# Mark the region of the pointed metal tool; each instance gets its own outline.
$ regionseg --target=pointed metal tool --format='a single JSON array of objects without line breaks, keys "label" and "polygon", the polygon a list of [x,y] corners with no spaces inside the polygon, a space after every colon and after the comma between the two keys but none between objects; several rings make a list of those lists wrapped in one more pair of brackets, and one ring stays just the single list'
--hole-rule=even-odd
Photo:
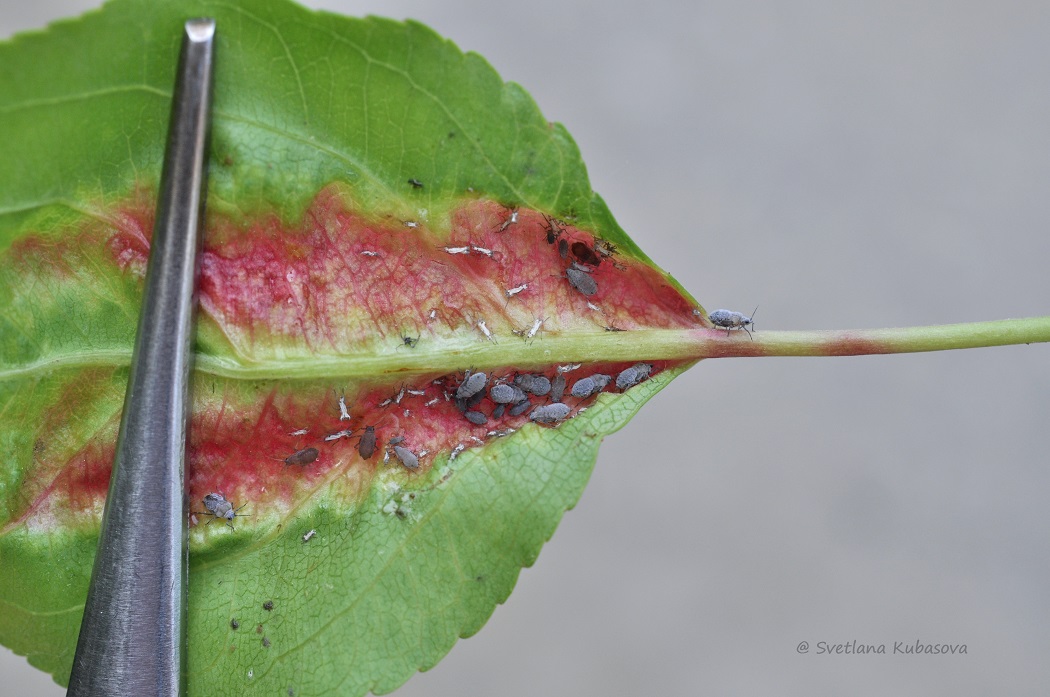
[{"label": "pointed metal tool", "polygon": [[196,261],[203,219],[212,83],[215,25],[212,19],[195,19],[185,23],[140,319],[99,542],[67,694],[72,697],[165,695],[173,697],[182,693],[187,571],[187,519],[184,474],[192,327],[195,305]]}]

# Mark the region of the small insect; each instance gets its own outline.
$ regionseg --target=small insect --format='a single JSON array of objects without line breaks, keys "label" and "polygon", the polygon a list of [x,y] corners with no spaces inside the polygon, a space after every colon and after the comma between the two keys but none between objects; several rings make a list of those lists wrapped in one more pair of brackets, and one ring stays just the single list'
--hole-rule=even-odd
[{"label": "small insect", "polygon": [[394,447],[395,454],[403,466],[410,469],[417,469],[419,465],[417,456],[408,449],[399,445]]},{"label": "small insect", "polygon": [[570,249],[573,255],[580,263],[584,263],[593,266],[598,266],[602,259],[584,242],[577,241],[572,244]]},{"label": "small insect", "polygon": [[528,283],[524,283],[514,288],[506,289],[505,292],[507,298],[510,298],[528,288]]},{"label": "small insect", "polygon": [[469,254],[470,250],[470,246],[464,246],[460,247],[441,247],[446,253],[455,255],[456,254]]},{"label": "small insect", "polygon": [[519,375],[515,383],[525,391],[537,396],[546,396],[551,390],[552,385],[549,379],[542,375]]},{"label": "small insect", "polygon": [[515,404],[527,398],[521,388],[505,384],[497,384],[492,386],[489,393],[491,400],[497,404]]},{"label": "small insect", "polygon": [[485,320],[480,320],[476,323],[478,327],[486,338],[491,341],[494,341],[492,332],[488,329]]},{"label": "small insect", "polygon": [[353,429],[346,429],[327,435],[322,439],[326,442],[331,442],[337,440],[341,438],[348,437],[353,434]]},{"label": "small insect", "polygon": [[267,611],[272,611],[274,608],[274,604],[272,600],[268,600],[263,603],[263,609]]},{"label": "small insect", "polygon": [[316,529],[312,529],[304,534],[302,538],[303,543],[308,543],[316,534]]},{"label": "small insect", "polygon": [[268,648],[272,645],[271,644],[270,640],[266,637],[264,636],[261,643],[264,648]]},{"label": "small insect", "polygon": [[509,415],[514,417],[519,416],[529,409],[532,405],[528,399],[525,399],[520,402],[512,406],[508,413]]},{"label": "small insect", "polygon": [[316,461],[319,455],[318,449],[312,447],[308,447],[300,450],[282,459],[286,466],[297,465],[305,466]]},{"label": "small insect", "polygon": [[411,178],[406,181],[414,188],[419,189],[423,188],[424,184],[419,180],[414,178]]},{"label": "small insect", "polygon": [[476,252],[482,254],[491,258],[495,253],[490,249],[485,248],[477,246],[471,246],[471,249]]},{"label": "small insect", "polygon": [[582,378],[574,384],[571,392],[574,397],[581,398],[587,398],[603,390],[612,379],[610,375],[596,373],[588,377]]},{"label": "small insect", "polygon": [[616,385],[617,389],[624,391],[648,378],[650,376],[653,366],[645,363],[638,363],[626,369],[619,373],[616,379]]},{"label": "small insect", "polygon": [[208,514],[213,515],[213,520],[217,518],[226,520],[226,525],[232,529],[234,529],[230,521],[239,516],[246,516],[250,514],[240,514],[236,513],[247,504],[244,504],[240,507],[234,508],[233,504],[220,493],[210,493],[204,497],[202,501]]},{"label": "small insect", "polygon": [[338,403],[340,411],[340,420],[350,420],[351,416],[348,410],[345,400],[345,396],[340,396]]},{"label": "small insect", "polygon": [[568,242],[564,239],[559,239],[557,245],[560,258],[565,259],[567,258],[569,250]]},{"label": "small insect", "polygon": [[536,319],[532,327],[526,336],[526,340],[533,338],[539,330],[545,320],[546,319]]},{"label": "small insect", "polygon": [[368,460],[373,456],[376,450],[377,443],[377,439],[374,426],[367,426],[364,432],[361,436],[358,445],[358,451],[363,460]]},{"label": "small insect", "polygon": [[230,623],[230,625],[231,629],[236,630],[239,628],[240,624],[236,618],[231,618]]},{"label": "small insect", "polygon": [[553,424],[563,420],[568,416],[570,409],[567,405],[560,403],[554,403],[538,407],[530,413],[530,419],[538,423],[549,424]]},{"label": "small insect", "polygon": [[582,294],[586,296],[594,295],[598,289],[596,281],[583,269],[575,265],[566,270],[566,276],[573,287]]},{"label": "small insect", "polygon": [[518,222],[519,213],[517,209],[513,209],[510,214],[510,215],[501,225],[497,231],[502,232],[509,226]]},{"label": "small insect", "polygon": [[483,425],[487,423],[488,419],[484,413],[476,411],[466,411],[463,416],[470,422],[475,425]]},{"label": "small insect", "polygon": [[487,375],[483,372],[478,372],[467,375],[457,389],[455,395],[457,399],[466,399],[471,397],[483,390],[487,383]]},{"label": "small insect", "polygon": [[717,327],[726,329],[728,337],[731,330],[740,329],[746,331],[753,342],[753,337],[747,328],[748,324],[753,326],[753,317],[757,310],[757,306],[750,317],[738,312],[723,309],[719,309],[709,314],[709,320]]},{"label": "small insect", "polygon": [[493,410],[492,416],[494,419],[498,419],[502,418],[505,412],[506,408],[506,404],[498,404]]},{"label": "small insect", "polygon": [[555,242],[562,233],[562,229],[558,225],[556,221],[548,216],[545,216],[547,221],[546,234],[546,239],[548,244],[554,244]]},{"label": "small insect", "polygon": [[555,377],[552,383],[550,394],[550,399],[556,403],[561,402],[566,385],[566,379],[563,373],[559,372]]},{"label": "small insect", "polygon": [[401,337],[404,346],[409,346],[407,347],[413,348],[417,345],[421,337],[421,334],[416,337],[404,336]]}]

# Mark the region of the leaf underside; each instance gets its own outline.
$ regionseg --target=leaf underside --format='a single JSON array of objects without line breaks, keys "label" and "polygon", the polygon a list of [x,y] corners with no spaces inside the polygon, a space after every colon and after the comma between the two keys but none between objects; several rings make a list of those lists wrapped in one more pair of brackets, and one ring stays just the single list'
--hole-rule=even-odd
[{"label": "leaf underside", "polygon": [[[192,512],[187,677],[189,695],[221,693],[359,694],[390,691],[446,654],[457,638],[477,632],[582,493],[603,437],[617,429],[689,363],[650,356],[643,336],[708,326],[699,306],[622,232],[589,184],[575,144],[559,125],[547,123],[523,89],[502,82],[488,65],[417,24],[312,13],[282,0],[247,3],[117,0],[96,13],[0,44],[0,128],[9,144],[0,172],[0,441],[8,457],[0,470],[0,641],[65,683],[71,665],[108,482],[139,308],[181,25],[188,16],[214,16],[219,26],[207,228],[201,259],[200,304],[187,475]],[[209,515],[202,499],[218,492],[238,510],[232,522]],[[462,396],[470,373],[485,373],[485,385],[470,404]],[[525,390],[505,405],[495,390],[527,387],[529,379],[555,388]],[[556,400],[565,412],[545,419]]]}]

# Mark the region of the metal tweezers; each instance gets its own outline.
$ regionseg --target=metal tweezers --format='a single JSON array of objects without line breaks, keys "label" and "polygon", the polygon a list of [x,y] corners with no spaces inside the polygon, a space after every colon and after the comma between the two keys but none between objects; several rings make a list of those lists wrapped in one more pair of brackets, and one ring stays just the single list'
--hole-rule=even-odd
[{"label": "metal tweezers", "polygon": [[196,261],[203,221],[210,120],[215,24],[212,19],[194,19],[185,23],[140,318],[100,536],[67,694],[76,697],[175,695],[182,694],[187,576],[187,509],[184,478],[190,366],[195,305]]}]

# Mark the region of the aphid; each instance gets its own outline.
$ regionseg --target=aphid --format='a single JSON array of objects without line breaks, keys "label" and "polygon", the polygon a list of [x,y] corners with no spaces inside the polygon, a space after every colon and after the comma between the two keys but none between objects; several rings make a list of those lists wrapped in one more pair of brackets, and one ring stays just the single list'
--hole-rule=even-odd
[{"label": "aphid", "polygon": [[510,215],[501,225],[497,231],[502,232],[509,226],[518,222],[519,213],[517,209],[513,209],[510,214]]},{"label": "aphid", "polygon": [[638,363],[622,371],[616,378],[616,386],[619,390],[624,391],[648,378],[652,370],[653,365],[642,363]]},{"label": "aphid", "polygon": [[418,335],[417,337],[403,336],[401,338],[404,346],[409,346],[407,347],[413,348],[417,345],[422,335]]},{"label": "aphid", "polygon": [[305,466],[317,460],[320,451],[313,447],[309,447],[300,450],[283,459],[286,466],[297,465]]},{"label": "aphid", "polygon": [[220,493],[210,493],[204,497],[202,501],[207,512],[213,516],[213,519],[218,518],[226,520],[226,525],[232,529],[234,529],[230,522],[237,516],[246,516],[250,514],[238,514],[237,512],[247,504],[237,508]]},{"label": "aphid", "polygon": [[549,379],[542,375],[523,374],[516,377],[515,382],[523,391],[539,396],[543,396],[549,393],[551,389],[551,383]]},{"label": "aphid", "polygon": [[402,434],[401,436],[397,436],[389,440],[388,443],[389,446],[393,446],[402,444],[405,440],[405,438]]},{"label": "aphid", "polygon": [[529,418],[537,423],[550,424],[556,423],[564,419],[568,416],[570,409],[567,405],[559,403],[554,403],[538,407],[532,411]]},{"label": "aphid", "polygon": [[492,332],[488,329],[484,320],[480,320],[476,323],[478,327],[486,338],[491,341],[494,341]]},{"label": "aphid", "polygon": [[340,396],[338,401],[340,412],[340,420],[350,420],[351,416],[348,410],[345,400],[345,396]]},{"label": "aphid", "polygon": [[753,337],[747,327],[749,325],[753,325],[753,317],[757,310],[757,306],[750,317],[738,312],[723,309],[719,309],[709,314],[709,320],[717,327],[727,329],[727,337],[732,329],[742,329],[747,333],[753,342]]},{"label": "aphid", "polygon": [[568,242],[564,239],[559,239],[558,242],[558,251],[559,255],[562,259],[566,259],[568,255],[569,247]]},{"label": "aphid", "polygon": [[455,392],[456,399],[466,399],[471,397],[483,390],[487,383],[487,375],[483,372],[468,374]]},{"label": "aphid", "polygon": [[482,254],[491,258],[494,255],[493,250],[477,246],[471,246],[471,249],[476,252]]},{"label": "aphid", "polygon": [[443,247],[442,249],[448,253],[453,255],[458,254],[469,254],[470,250],[470,246],[463,246],[461,247]]},{"label": "aphid", "polygon": [[594,295],[598,289],[596,281],[586,272],[580,268],[574,265],[566,270],[566,275],[571,285],[582,294],[586,296]]},{"label": "aphid", "polygon": [[553,381],[550,393],[550,399],[554,402],[561,402],[566,385],[566,378],[560,371]]},{"label": "aphid", "polygon": [[594,250],[603,257],[611,257],[616,252],[616,248],[614,244],[600,239],[595,241]]},{"label": "aphid", "polygon": [[414,188],[419,189],[423,188],[423,184],[420,180],[413,178],[409,178],[408,183]]},{"label": "aphid", "polygon": [[584,263],[593,266],[598,266],[602,259],[584,242],[577,241],[571,244],[571,251],[573,255],[580,263]]},{"label": "aphid", "polygon": [[361,435],[358,446],[358,451],[363,460],[367,460],[371,458],[375,452],[377,444],[377,438],[375,433],[374,426],[367,426],[364,433]]},{"label": "aphid", "polygon": [[483,425],[487,423],[488,419],[482,412],[474,411],[466,411],[463,416],[470,422],[475,425]]},{"label": "aphid", "polygon": [[261,643],[264,648],[268,648],[272,645],[271,644],[270,640],[266,637],[264,636]]},{"label": "aphid", "polygon": [[496,384],[490,390],[489,395],[493,402],[499,404],[518,403],[526,398],[524,392],[517,387],[505,384]]},{"label": "aphid", "polygon": [[263,603],[263,609],[267,611],[272,611],[274,608],[274,604],[272,600],[268,600]]},{"label": "aphid", "polygon": [[308,543],[316,534],[316,529],[312,529],[304,534],[302,538],[303,543]]},{"label": "aphid", "polygon": [[502,418],[505,412],[506,408],[506,404],[498,404],[494,409],[492,415],[493,419],[498,419]]},{"label": "aphid", "polygon": [[530,401],[526,399],[512,406],[512,408],[508,411],[509,415],[514,417],[519,416],[526,411],[532,406]]},{"label": "aphid", "polygon": [[526,336],[526,340],[533,338],[539,330],[545,319],[536,319],[532,327]]},{"label": "aphid", "polygon": [[528,288],[528,283],[524,283],[516,287],[505,290],[506,297],[510,298]]},{"label": "aphid", "polygon": [[399,445],[394,447],[395,454],[403,466],[410,469],[417,469],[419,465],[417,456],[408,449]]},{"label": "aphid", "polygon": [[561,229],[553,218],[545,216],[548,224],[546,230],[546,238],[548,244],[554,244],[555,242],[562,233]]},{"label": "aphid", "polygon": [[582,378],[574,384],[571,392],[573,396],[581,399],[589,397],[603,390],[612,379],[610,375],[596,373],[588,377]]},{"label": "aphid", "polygon": [[230,625],[231,629],[236,630],[238,629],[240,625],[237,619],[235,618],[231,618],[230,623]]},{"label": "aphid", "polygon": [[310,430],[303,428],[305,429],[300,429],[292,432],[288,435],[296,436],[299,436],[308,434]]}]

